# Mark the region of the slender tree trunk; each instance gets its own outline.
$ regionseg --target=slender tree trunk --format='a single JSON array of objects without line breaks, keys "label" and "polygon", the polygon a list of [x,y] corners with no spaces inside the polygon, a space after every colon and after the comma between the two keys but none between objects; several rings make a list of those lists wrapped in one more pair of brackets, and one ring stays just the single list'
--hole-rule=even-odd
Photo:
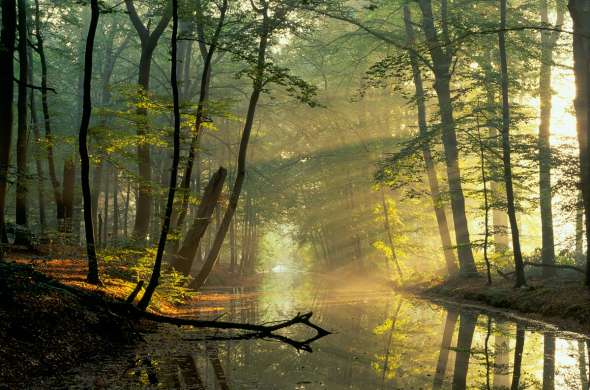
[{"label": "slender tree trunk", "polygon": [[59,230],[64,233],[72,233],[73,224],[74,208],[75,186],[75,181],[76,177],[75,166],[73,158],[70,158],[64,161],[62,194],[63,210],[62,228]]},{"label": "slender tree trunk", "polygon": [[119,182],[118,171],[117,167],[113,166],[112,168],[113,176],[112,174],[113,180],[113,221],[112,238],[115,242],[118,240],[119,230],[119,224],[120,214],[118,198],[119,194]]},{"label": "slender tree trunk", "polygon": [[[453,276],[458,272],[457,261],[452,249],[452,244],[445,210],[441,200],[441,193],[436,168],[428,142],[424,141],[422,145],[422,152],[428,178],[430,188],[430,192],[434,208],[439,233],[443,248],[448,275]],[[411,51],[409,53],[412,68],[418,114],[418,120],[420,136],[426,138],[428,137],[428,128],[426,116],[425,94],[423,84],[422,75],[419,67],[419,63],[415,53]],[[404,2],[404,18],[408,45],[411,46],[415,44],[415,34],[413,28],[410,11],[408,4]]]},{"label": "slender tree trunk", "polygon": [[434,23],[431,0],[418,0],[423,16],[422,22],[433,64],[435,79],[435,89],[437,94],[443,130],[442,136],[449,187],[460,269],[461,274],[467,276],[477,274],[471,246],[465,207],[465,201],[462,187],[458,153],[458,145],[451,93],[450,89],[452,56],[452,46],[442,49],[446,46],[440,42]]},{"label": "slender tree trunk", "polygon": [[127,240],[129,236],[128,225],[129,207],[130,203],[131,183],[131,179],[128,175],[127,178],[127,185],[125,198],[124,219],[124,235]]},{"label": "slender tree trunk", "polygon": [[[391,226],[389,218],[389,210],[385,196],[384,190],[381,188],[382,201],[382,205],[384,220],[384,229],[386,233],[388,241],[389,246],[391,249],[391,257],[396,267],[396,270],[401,281],[403,281],[403,275],[396,252],[396,250],[391,230]],[[387,265],[388,269],[389,271],[389,265]]]},{"label": "slender tree trunk", "polygon": [[505,37],[507,0],[501,0],[501,21],[499,35],[499,47],[501,71],[502,97],[502,143],[504,174],[504,179],[506,190],[507,207],[511,230],[516,276],[516,287],[526,286],[526,282],[520,244],[520,240],[516,214],[512,175],[510,133],[510,106],[509,99],[508,70]]},{"label": "slender tree trunk", "polygon": [[590,0],[569,0],[568,8],[573,21],[573,39],[574,69],[576,84],[576,97],[574,103],[576,113],[580,163],[580,180],[584,209],[586,244],[586,285],[590,287],[590,162],[590,78]]},{"label": "slender tree trunk", "polygon": [[59,180],[57,176],[54,152],[54,141],[51,126],[51,119],[49,109],[48,98],[47,81],[48,77],[47,62],[44,49],[44,41],[41,29],[41,24],[39,4],[39,0],[35,0],[35,34],[37,42],[37,46],[36,50],[39,56],[41,67],[41,92],[44,129],[47,152],[49,178],[52,186],[54,199],[56,206],[56,215],[58,230],[63,227],[64,211],[62,194]]},{"label": "slender tree trunk", "polygon": [[138,308],[145,310],[148,306],[158,284],[161,271],[161,265],[166,243],[168,233],[170,228],[172,212],[174,205],[174,198],[177,185],[178,168],[180,157],[180,128],[181,124],[179,94],[177,78],[177,44],[178,22],[178,8],[177,0],[172,0],[172,16],[173,22],[171,44],[171,75],[170,80],[173,98],[174,129],[173,142],[173,158],[170,177],[168,195],[162,228],[155,261],[150,281],[143,296],[138,304]]},{"label": "slender tree trunk", "polygon": [[[228,5],[227,0],[224,0],[220,9],[220,15],[209,49],[205,51],[201,83],[194,128],[194,133],[189,150],[187,161],[181,186],[183,196],[178,218],[176,224],[177,229],[182,227],[188,211],[188,207],[190,196],[190,185],[195,159],[199,158],[196,154],[200,142],[203,122],[207,119],[207,113],[206,102],[208,99],[211,74],[211,65],[213,56],[215,52],[224,23],[225,19],[225,15]],[[199,33],[200,41],[205,39],[203,34]],[[200,10],[200,1],[198,1],[198,10]],[[201,21],[198,23],[202,23],[203,18],[201,14]],[[200,27],[197,31],[201,31]]]},{"label": "slender tree trunk", "polygon": [[[44,188],[44,176],[43,167],[41,159],[40,147],[41,141],[40,131],[36,108],[34,91],[32,91],[29,97],[29,101],[31,125],[35,142],[35,148],[34,152],[35,158],[35,164],[37,176],[37,201],[39,212],[39,221],[41,232],[41,236],[44,236],[46,228],[46,220],[45,203],[43,198]],[[29,44],[27,49],[28,65],[29,84],[34,85],[34,79],[32,50]],[[30,41],[32,35],[29,30],[28,35]]]},{"label": "slender tree trunk", "polygon": [[87,253],[89,268],[87,277],[87,281],[92,284],[100,284],[97,258],[96,254],[91,206],[92,204],[89,177],[90,165],[87,142],[88,131],[92,109],[91,94],[91,86],[94,42],[99,16],[99,7],[98,0],[91,0],[91,18],[86,43],[84,69],[83,95],[82,118],[80,127],[79,142],[79,150],[81,162],[81,179],[83,199],[85,230]]},{"label": "slender tree trunk", "polygon": [[[543,277],[555,276],[555,269],[549,265],[555,265],[555,257],[552,206],[551,173],[551,155],[550,136],[552,101],[552,72],[553,54],[560,32],[541,30],[541,64],[539,80],[540,114],[539,137],[539,154],[540,168],[539,175],[542,242],[542,263],[550,267],[543,267]],[[544,25],[549,23],[548,0],[540,0],[541,21]],[[563,23],[564,11],[562,6],[557,1],[557,19],[556,24],[559,29]]]},{"label": "slender tree trunk", "polygon": [[[0,90],[0,244],[7,243],[5,228],[5,206],[8,181],[8,170],[10,162],[10,154],[12,135],[13,115],[12,111],[13,101],[13,81],[14,67],[13,56],[16,38],[16,22],[17,18],[16,9],[16,4],[14,0],[3,0],[1,4],[2,18],[2,27],[0,39],[0,83],[3,87]],[[3,251],[0,245],[0,260],[3,255]]]},{"label": "slender tree trunk", "polygon": [[485,149],[481,134],[481,129],[479,119],[479,113],[478,111],[476,120],[477,128],[477,133],[480,151],[480,165],[484,199],[484,242],[483,251],[486,268],[487,284],[492,285],[491,266],[488,255],[489,233],[489,212],[490,210],[488,193],[485,155]]},{"label": "slender tree trunk", "polygon": [[[151,173],[151,164],[150,147],[148,143],[143,142],[139,142],[137,146],[139,183],[136,204],[136,215],[133,235],[135,240],[144,241],[149,231],[153,201],[151,185],[152,174]],[[133,4],[133,0],[125,0],[127,11],[141,41],[141,55],[139,64],[138,79],[138,83],[141,89],[140,94],[147,94],[149,90],[150,73],[153,54],[159,39],[169,22],[171,16],[169,7],[167,6],[162,17],[157,25],[151,33],[141,21]],[[145,137],[148,132],[148,126],[147,109],[140,107],[136,110],[138,116],[137,133],[138,137]]]},{"label": "slender tree trunk", "polygon": [[103,201],[104,201],[103,209],[104,217],[104,225],[102,233],[103,236],[102,239],[104,247],[108,246],[108,241],[109,219],[109,210],[110,188],[110,179],[111,169],[107,165],[105,175],[107,179],[105,182],[104,197]]},{"label": "slender tree trunk", "polygon": [[268,18],[268,4],[265,3],[263,11],[263,18],[260,39],[258,49],[258,55],[252,91],[250,98],[246,119],[242,135],[238,154],[237,171],[228,206],[216,235],[211,249],[208,254],[202,269],[192,282],[190,286],[197,290],[202,287],[216,262],[223,242],[234,214],[237,207],[246,173],[246,160],[248,145],[259,98],[264,86],[264,73],[266,62],[266,53],[269,36],[271,32],[270,22]]},{"label": "slender tree trunk", "polygon": [[26,83],[29,79],[28,72],[27,37],[27,9],[25,0],[18,0],[18,35],[19,73],[18,94],[17,106],[18,110],[17,153],[17,171],[16,194],[16,224],[21,228],[16,231],[15,244],[29,246],[30,242],[28,231],[28,209],[27,205],[28,175],[27,169],[28,161],[28,139],[27,90]]}]

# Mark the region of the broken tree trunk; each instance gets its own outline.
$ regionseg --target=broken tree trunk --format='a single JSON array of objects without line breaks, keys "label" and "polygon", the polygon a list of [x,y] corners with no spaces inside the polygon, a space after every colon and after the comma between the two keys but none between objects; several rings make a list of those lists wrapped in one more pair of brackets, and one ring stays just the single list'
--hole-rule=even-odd
[{"label": "broken tree trunk", "polygon": [[220,167],[210,180],[205,190],[194,221],[186,235],[183,243],[175,258],[172,262],[172,266],[179,272],[188,276],[192,267],[193,261],[201,240],[210,222],[212,216],[221,194],[227,173],[226,168]]}]

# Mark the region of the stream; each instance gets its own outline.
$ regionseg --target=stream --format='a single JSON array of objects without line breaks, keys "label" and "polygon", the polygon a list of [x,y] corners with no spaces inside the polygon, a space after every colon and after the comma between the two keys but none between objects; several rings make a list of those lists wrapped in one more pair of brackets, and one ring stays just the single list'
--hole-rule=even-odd
[{"label": "stream", "polygon": [[[258,323],[291,318],[298,312],[313,311],[312,321],[334,333],[312,343],[313,353],[303,352],[277,340],[204,340],[208,338],[224,338],[233,334],[163,325],[144,335],[145,341],[97,362],[89,362],[77,369],[39,382],[39,388],[204,389],[519,389],[588,389],[588,349],[590,342],[584,336],[533,323],[519,322],[506,317],[457,306],[447,308],[421,299],[399,295],[390,291],[352,291],[345,289],[323,289],[303,274],[269,273],[255,292],[238,289],[208,291],[200,302],[202,318]],[[282,334],[301,341],[314,333],[302,324],[286,329]]]}]

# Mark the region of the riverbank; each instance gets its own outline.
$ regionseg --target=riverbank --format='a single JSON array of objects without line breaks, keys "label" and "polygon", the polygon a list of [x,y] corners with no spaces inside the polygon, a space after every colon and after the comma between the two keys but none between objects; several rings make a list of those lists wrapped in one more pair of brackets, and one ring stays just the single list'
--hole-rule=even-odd
[{"label": "riverbank", "polygon": [[[102,353],[113,350],[119,346],[137,341],[139,339],[134,326],[128,319],[111,312],[108,304],[113,298],[107,294],[68,286],[34,270],[31,265],[0,261],[0,345],[0,388],[16,388],[12,386],[34,383],[34,378],[66,370]],[[77,292],[85,295],[88,299],[81,299]]]},{"label": "riverbank", "polygon": [[557,326],[562,329],[590,335],[590,290],[579,281],[569,281],[556,279],[544,280],[531,278],[528,282],[528,287],[515,289],[512,281],[502,280],[495,280],[492,285],[488,286],[483,278],[457,279],[442,281],[434,281],[427,283],[416,284],[401,289],[406,292],[445,305],[466,305],[507,315],[513,318],[529,319]]}]

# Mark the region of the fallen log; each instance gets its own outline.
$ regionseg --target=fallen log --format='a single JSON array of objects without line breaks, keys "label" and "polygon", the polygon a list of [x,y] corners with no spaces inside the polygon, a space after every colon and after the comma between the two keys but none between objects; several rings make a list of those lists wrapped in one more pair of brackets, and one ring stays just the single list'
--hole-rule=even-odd
[{"label": "fallen log", "polygon": [[525,267],[526,266],[541,267],[545,267],[561,269],[568,269],[573,270],[580,273],[585,274],[585,270],[576,266],[571,265],[559,264],[547,264],[531,262],[524,262]]}]

